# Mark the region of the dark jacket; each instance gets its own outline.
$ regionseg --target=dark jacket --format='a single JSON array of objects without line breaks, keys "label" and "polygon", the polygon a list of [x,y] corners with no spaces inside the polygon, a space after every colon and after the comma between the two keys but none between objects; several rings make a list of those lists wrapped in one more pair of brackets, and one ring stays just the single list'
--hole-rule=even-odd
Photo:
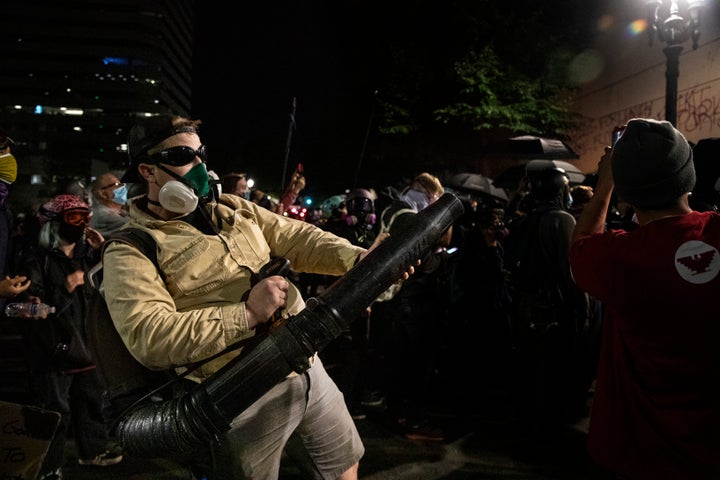
[{"label": "dark jacket", "polygon": [[31,366],[37,370],[58,369],[66,372],[92,365],[85,340],[86,302],[86,285],[80,285],[72,292],[68,292],[65,284],[67,275],[79,269],[87,271],[92,260],[86,253],[89,249],[79,244],[74,250],[72,258],[67,257],[63,252],[57,249],[50,250],[38,248],[30,252],[25,259],[22,274],[27,276],[32,282],[30,288],[26,291],[26,295],[39,297],[42,302],[55,307],[57,311],[44,319],[28,319],[25,323],[25,336]]}]

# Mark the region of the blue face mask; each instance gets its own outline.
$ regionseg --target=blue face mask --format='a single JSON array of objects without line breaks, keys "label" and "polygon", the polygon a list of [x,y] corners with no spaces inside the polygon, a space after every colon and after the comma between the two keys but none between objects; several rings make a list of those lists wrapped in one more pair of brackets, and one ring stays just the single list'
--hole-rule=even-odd
[{"label": "blue face mask", "polygon": [[114,195],[112,201],[117,204],[124,205],[127,203],[127,197],[128,191],[127,186],[124,184],[119,187],[115,189],[113,193]]}]

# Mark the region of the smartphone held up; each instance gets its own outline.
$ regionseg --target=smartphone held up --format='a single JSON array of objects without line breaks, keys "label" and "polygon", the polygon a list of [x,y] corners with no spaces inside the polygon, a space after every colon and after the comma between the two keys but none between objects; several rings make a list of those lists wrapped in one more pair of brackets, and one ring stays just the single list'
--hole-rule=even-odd
[{"label": "smartphone held up", "polygon": [[611,146],[614,147],[616,143],[622,135],[625,129],[625,125],[621,126],[615,126],[612,132],[611,142]]}]

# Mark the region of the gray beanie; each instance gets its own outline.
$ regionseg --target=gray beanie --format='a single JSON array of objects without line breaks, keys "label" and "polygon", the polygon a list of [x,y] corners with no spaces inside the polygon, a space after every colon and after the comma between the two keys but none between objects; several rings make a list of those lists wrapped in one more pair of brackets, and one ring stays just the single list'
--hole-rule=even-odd
[{"label": "gray beanie", "polygon": [[685,138],[670,122],[651,119],[631,119],[613,149],[612,158],[612,172],[617,194],[626,202],[640,209],[662,208],[670,205],[673,201],[694,188],[696,177],[691,147]]}]

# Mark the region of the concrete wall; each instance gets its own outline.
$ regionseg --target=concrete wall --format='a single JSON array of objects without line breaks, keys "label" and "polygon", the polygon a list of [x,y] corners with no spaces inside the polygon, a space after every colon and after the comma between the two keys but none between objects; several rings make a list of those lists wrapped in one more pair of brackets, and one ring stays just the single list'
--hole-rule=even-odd
[{"label": "concrete wall", "polygon": [[[573,110],[583,116],[585,120],[579,131],[573,133],[570,144],[580,155],[577,166],[586,173],[594,172],[605,146],[609,144],[613,126],[624,124],[629,118],[640,117],[665,119],[666,59],[663,49],[667,44],[656,38],[652,47],[648,45],[648,34],[643,23],[646,17],[644,0],[607,1],[607,14],[598,20],[599,32],[594,51],[588,52],[578,68],[578,74],[590,77],[582,85]],[[692,143],[707,137],[720,137],[720,0],[706,0],[705,7],[701,14],[701,32],[698,50],[693,50],[691,40],[686,41],[679,61],[677,126]],[[680,15],[686,17],[684,10],[685,1],[680,1]]]}]

